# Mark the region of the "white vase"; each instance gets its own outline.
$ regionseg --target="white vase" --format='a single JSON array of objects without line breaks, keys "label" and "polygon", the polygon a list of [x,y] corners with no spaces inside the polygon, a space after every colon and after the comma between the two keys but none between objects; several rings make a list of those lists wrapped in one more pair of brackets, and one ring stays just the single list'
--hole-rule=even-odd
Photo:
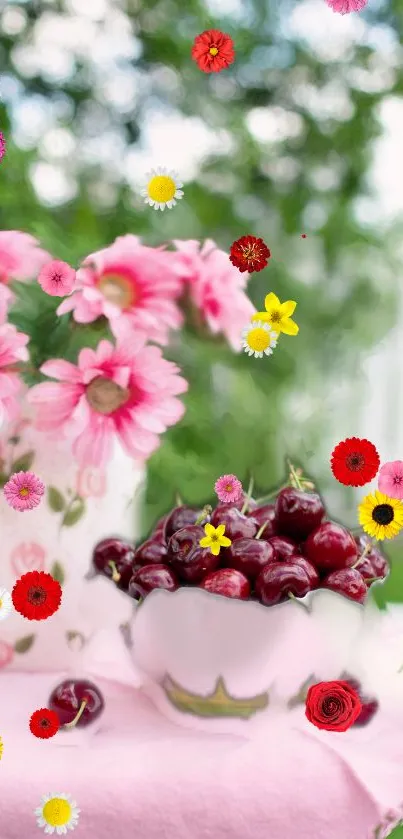
[{"label": "white vase", "polygon": [[9,507],[4,497],[0,497],[0,518],[2,541],[2,551],[0,571],[0,586],[11,592],[16,580],[27,571],[36,570],[49,572],[61,582],[63,594],[61,606],[55,615],[45,621],[29,621],[16,612],[0,623],[0,666],[18,670],[57,670],[74,667],[84,643],[100,628],[117,627],[127,622],[132,614],[132,602],[108,580],[98,575],[92,580],[85,579],[90,567],[92,551],[96,543],[107,536],[118,536],[133,542],[138,534],[138,515],[145,475],[145,471],[126,455],[116,442],[113,456],[105,468],[80,469],[72,457],[71,448],[65,440],[49,440],[46,434],[35,431],[29,422],[23,421],[17,430],[18,442],[3,430],[0,446],[1,471],[6,474],[19,470],[32,469],[46,484],[46,494],[41,504],[32,511],[18,512]]}]

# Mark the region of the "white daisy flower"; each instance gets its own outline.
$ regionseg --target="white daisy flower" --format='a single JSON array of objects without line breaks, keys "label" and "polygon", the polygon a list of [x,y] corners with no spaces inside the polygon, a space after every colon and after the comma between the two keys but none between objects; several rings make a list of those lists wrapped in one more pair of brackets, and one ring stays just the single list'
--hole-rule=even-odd
[{"label": "white daisy flower", "polygon": [[13,605],[11,595],[6,589],[0,588],[0,621],[6,619],[9,615],[13,609]]},{"label": "white daisy flower", "polygon": [[52,793],[42,797],[41,804],[34,812],[37,817],[37,823],[39,827],[43,827],[46,834],[55,834],[59,836],[66,835],[69,830],[74,830],[78,823],[80,810],[75,802],[70,795],[63,793]]},{"label": "white daisy flower", "polygon": [[273,330],[270,325],[261,321],[256,321],[249,324],[242,332],[242,346],[245,352],[250,356],[254,356],[261,359],[264,355],[271,355],[277,344],[278,333]]},{"label": "white daisy flower", "polygon": [[184,185],[179,180],[179,176],[176,172],[159,167],[146,174],[147,182],[147,186],[141,191],[141,195],[145,197],[145,202],[156,209],[164,210],[166,206],[170,209],[177,204],[177,199],[181,199],[184,194],[180,188]]}]

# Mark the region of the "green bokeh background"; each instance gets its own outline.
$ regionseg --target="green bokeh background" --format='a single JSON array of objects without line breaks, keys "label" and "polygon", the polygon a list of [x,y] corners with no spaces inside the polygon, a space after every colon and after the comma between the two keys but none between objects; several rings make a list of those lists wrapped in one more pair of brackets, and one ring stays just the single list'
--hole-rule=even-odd
[{"label": "green bokeh background", "polygon": [[[401,44],[403,0],[372,0],[362,17],[367,26],[365,37],[350,40],[340,58],[322,58],[309,41],[295,34],[290,22],[299,0],[243,0],[235,13],[214,12],[198,0],[121,0],[112,4],[133,34],[134,54],[120,57],[116,65],[139,82],[133,105],[123,108],[107,96],[91,53],[65,45],[72,58],[70,71],[59,77],[20,59],[25,49],[41,49],[40,33],[46,16],[58,15],[67,22],[72,14],[68,2],[20,1],[1,5],[15,8],[24,22],[21,28],[0,17],[0,58],[2,69],[0,127],[7,137],[8,151],[0,169],[1,227],[31,231],[53,255],[77,265],[87,254],[130,232],[141,236],[153,246],[176,238],[212,238],[226,251],[234,239],[249,232],[264,238],[274,254],[268,268],[251,278],[248,291],[258,309],[270,289],[282,299],[299,301],[295,317],[301,328],[298,338],[283,337],[272,359],[262,362],[234,354],[222,340],[206,338],[189,326],[173,339],[167,355],[178,362],[190,384],[184,420],[164,436],[160,450],[150,459],[143,519],[144,533],[173,502],[177,492],[191,504],[211,500],[213,482],[221,473],[235,472],[246,484],[253,473],[259,495],[284,481],[286,456],[305,469],[324,493],[332,515],[353,527],[357,520],[351,491],[336,484],[329,469],[329,453],[341,436],[354,436],[363,407],[365,384],[362,362],[395,324],[401,223],[363,223],[356,211],[358,199],[376,199],[369,177],[374,144],[382,133],[380,108],[385,97],[403,95],[403,68],[392,65],[367,34],[385,32],[393,45]],[[193,180],[185,183],[185,197],[172,212],[157,215],[131,188],[123,172],[85,157],[86,144],[110,129],[120,140],[117,156],[127,160],[144,144],[144,127],[151,107],[197,119],[212,131],[222,131],[231,142],[232,152],[205,155]],[[32,186],[33,166],[48,159],[41,137],[30,136],[29,122],[20,127],[19,106],[32,101],[37,108],[50,109],[53,124],[76,137],[76,152],[58,163],[77,185],[76,195],[54,206],[40,199]],[[230,33],[236,44],[236,64],[218,76],[205,76],[189,58],[194,35],[211,26]],[[53,302],[29,298],[19,304],[18,325],[43,336],[44,317],[53,341],[40,351],[53,356],[64,338],[63,323],[56,332]],[[378,602],[403,599],[403,564],[398,540],[389,548],[394,570],[387,584],[375,592]],[[105,327],[101,325],[70,334],[68,356],[74,360],[81,342],[97,342]],[[260,140],[251,127],[255,116],[268,117],[279,128],[278,139]],[[106,38],[113,6],[107,3],[108,15],[95,21],[96,38]],[[338,111],[331,91],[335,78],[341,85],[349,107]],[[358,73],[384,75],[383,85],[360,85]],[[343,404],[335,404],[334,389],[343,380]],[[313,108],[312,99],[316,94],[331,107]],[[114,198],[105,204],[98,197],[109,192]]]}]

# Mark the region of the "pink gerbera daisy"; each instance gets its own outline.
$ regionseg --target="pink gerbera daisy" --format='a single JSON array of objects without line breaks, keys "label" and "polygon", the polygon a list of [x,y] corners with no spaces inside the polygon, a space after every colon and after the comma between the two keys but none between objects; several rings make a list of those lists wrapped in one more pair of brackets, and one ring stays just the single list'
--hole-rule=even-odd
[{"label": "pink gerbera daisy", "polygon": [[40,248],[36,239],[32,236],[21,231],[0,231],[0,283],[7,283],[11,280],[23,280],[35,277],[43,264],[51,258],[49,254]]},{"label": "pink gerbera daisy", "polygon": [[33,509],[41,503],[45,490],[45,486],[41,480],[33,473],[28,471],[22,471],[14,473],[4,487],[4,494],[8,504],[14,509],[21,512]]},{"label": "pink gerbera daisy", "polygon": [[367,4],[368,0],[326,0],[327,4],[334,12],[342,14],[342,15],[362,10]]},{"label": "pink gerbera daisy", "polygon": [[23,385],[14,366],[21,361],[28,361],[29,355],[26,346],[29,340],[28,336],[18,332],[14,325],[3,322],[6,316],[6,301],[0,293],[0,403],[1,413],[10,421],[16,419],[21,411],[18,396]]},{"label": "pink gerbera daisy", "polygon": [[62,261],[57,260],[53,260],[42,267],[38,277],[38,282],[44,291],[51,296],[55,296],[64,297],[71,294],[75,285],[76,277],[76,272],[70,265]]},{"label": "pink gerbera daisy", "polygon": [[73,452],[81,466],[103,466],[111,455],[116,436],[129,455],[141,462],[146,460],[159,445],[159,435],[181,418],[184,412],[184,405],[175,397],[187,391],[187,382],[180,376],[178,366],[162,358],[161,349],[154,346],[145,346],[145,337],[139,334],[125,340],[118,339],[116,347],[103,339],[95,350],[87,348],[80,351],[77,366],[61,359],[47,361],[41,368],[41,372],[60,381],[42,383],[31,388],[26,399],[37,408],[36,428],[48,432],[68,430],[73,441]]},{"label": "pink gerbera daisy", "polygon": [[230,503],[238,501],[242,495],[242,484],[238,478],[235,475],[231,474],[222,476],[215,482],[215,491],[219,500],[224,503]]},{"label": "pink gerbera daisy", "polygon": [[378,477],[378,487],[381,492],[389,497],[401,500],[403,499],[403,461],[394,461],[384,464],[380,469]]},{"label": "pink gerbera daisy", "polygon": [[89,323],[103,315],[109,319],[112,332],[119,338],[123,327],[124,333],[142,331],[148,338],[162,344],[167,344],[169,330],[179,328],[184,320],[176,301],[181,295],[183,286],[175,254],[162,248],[154,248],[143,245],[138,237],[129,234],[118,238],[111,246],[89,255],[77,273],[77,290],[60,304],[57,311],[59,315],[72,311],[74,319],[80,323]]},{"label": "pink gerbera daisy", "polygon": [[192,240],[187,241],[173,240],[178,252],[177,257],[179,267],[184,280],[188,283],[190,296],[195,307],[200,311],[212,334],[222,333],[234,350],[240,351],[242,347],[241,334],[243,326],[249,321],[256,310],[244,291],[249,275],[242,273],[229,261],[227,253],[219,249],[213,240],[208,240],[201,246],[199,242]]}]

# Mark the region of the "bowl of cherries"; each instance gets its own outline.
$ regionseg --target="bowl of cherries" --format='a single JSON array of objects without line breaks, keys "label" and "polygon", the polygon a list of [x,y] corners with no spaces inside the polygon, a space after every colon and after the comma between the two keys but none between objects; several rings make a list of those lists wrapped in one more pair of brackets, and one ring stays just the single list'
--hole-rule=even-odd
[{"label": "bowl of cherries", "polygon": [[353,535],[347,528],[328,518],[323,501],[312,485],[292,469],[288,486],[282,488],[270,502],[258,502],[244,492],[238,501],[197,509],[181,504],[170,511],[160,520],[146,540],[135,546],[114,537],[104,540],[95,547],[92,560],[94,570],[107,576],[137,604],[132,629],[134,665],[143,673],[146,690],[165,711],[170,707],[187,715],[241,717],[239,701],[254,698],[261,709],[269,703],[269,686],[288,698],[315,669],[315,656],[323,655],[311,606],[316,597],[328,598],[329,604],[344,599],[356,613],[362,611],[370,586],[384,580],[389,571],[387,560],[365,535]]}]

